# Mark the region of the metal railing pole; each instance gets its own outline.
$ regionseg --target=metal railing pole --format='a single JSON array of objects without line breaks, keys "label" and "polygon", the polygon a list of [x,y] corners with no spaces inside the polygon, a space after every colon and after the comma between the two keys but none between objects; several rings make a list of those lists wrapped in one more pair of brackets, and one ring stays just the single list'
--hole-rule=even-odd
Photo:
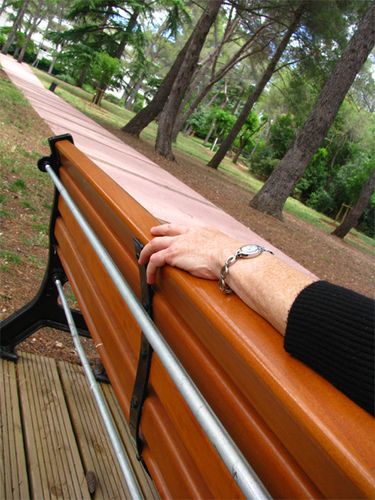
[{"label": "metal railing pole", "polygon": [[270,497],[264,486],[233,441],[188,375],[180,363],[156,326],[145,312],[134,293],[121,274],[118,268],[85,219],[82,215],[67,191],[49,164],[45,166],[46,170],[80,226],[110,276],[135,319],[155,351],[197,420],[206,434],[208,438],[217,451],[241,490],[247,498],[265,499]]},{"label": "metal railing pole", "polygon": [[97,406],[103,420],[104,425],[112,445],[122,473],[130,493],[132,499],[142,499],[143,495],[126,454],[118,432],[115,426],[107,404],[100,387],[96,380],[89,363],[88,359],[80,341],[78,332],[65,296],[61,282],[57,279],[55,282],[73,340],[76,349],[82,364],[86,376],[88,380],[90,389],[92,392]]}]

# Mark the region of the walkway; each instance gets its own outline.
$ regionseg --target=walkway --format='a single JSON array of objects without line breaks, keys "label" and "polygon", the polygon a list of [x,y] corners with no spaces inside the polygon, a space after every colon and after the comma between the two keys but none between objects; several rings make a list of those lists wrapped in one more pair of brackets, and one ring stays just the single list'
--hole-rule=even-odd
[{"label": "walkway", "polygon": [[71,133],[77,146],[83,151],[144,207],[160,220],[186,224],[208,225],[215,226],[242,241],[261,244],[273,249],[277,254],[297,267],[307,272],[298,264],[253,232],[147,158],[126,144],[82,113],[45,88],[26,64],[19,64],[12,57],[0,55],[0,63],[14,84],[21,89],[35,110],[46,122],[55,134]]}]

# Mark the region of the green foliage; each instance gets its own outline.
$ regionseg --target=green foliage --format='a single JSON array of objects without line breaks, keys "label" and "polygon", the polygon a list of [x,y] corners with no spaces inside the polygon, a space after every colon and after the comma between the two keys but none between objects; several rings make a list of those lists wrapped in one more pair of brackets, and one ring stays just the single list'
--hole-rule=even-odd
[{"label": "green foliage", "polygon": [[214,107],[210,117],[216,121],[216,134],[220,137],[228,134],[232,128],[237,118],[230,112],[224,109],[218,107]]},{"label": "green foliage", "polygon": [[183,0],[164,0],[161,2],[167,10],[167,18],[165,22],[165,28],[163,31],[164,34],[175,38],[177,35],[182,23],[191,23],[191,17],[187,8]]},{"label": "green foliage", "polygon": [[[338,172],[331,186],[332,190],[341,203],[354,204],[359,195],[363,185],[368,178],[372,170],[375,169],[375,157],[369,159],[362,156],[357,157],[355,163],[350,162],[344,165]],[[375,195],[374,197],[373,196],[375,202]]]},{"label": "green foliage", "polygon": [[188,121],[188,125],[192,128],[196,136],[203,139],[206,137],[213,123],[214,125],[214,129],[211,138],[215,139],[217,137],[222,138],[230,131],[236,121],[236,117],[229,111],[218,106],[214,106],[210,108],[200,108],[192,115]]},{"label": "green foliage", "polygon": [[291,143],[293,139],[295,134],[295,130],[292,116],[288,114],[277,117],[274,123],[270,128],[270,137],[269,142],[274,156],[279,159],[283,158]]},{"label": "green foliage", "polygon": [[[120,104],[124,101],[120,98],[119,98],[112,94],[108,93],[107,95],[106,93],[105,99],[110,102],[116,105],[122,105]],[[86,87],[87,89],[87,86]]]},{"label": "green foliage", "polygon": [[239,134],[235,140],[234,145],[239,148],[243,148],[244,150],[249,149],[251,150],[254,146],[253,142],[252,137],[259,126],[259,119],[257,114],[253,110],[248,116],[245,123],[242,127]]},{"label": "green foliage", "polygon": [[272,151],[267,142],[263,140],[259,140],[255,151],[252,155],[249,161],[249,169],[254,175],[260,179],[265,180],[267,179],[277,165],[280,160],[273,156]]},{"label": "green foliage", "polygon": [[72,75],[68,74],[59,74],[57,75],[56,75],[59,79],[73,86],[77,84],[77,82],[75,78]]},{"label": "green foliage", "polygon": [[208,133],[211,121],[211,113],[210,109],[206,108],[198,108],[198,110],[192,114],[188,121],[188,124],[192,129],[197,137],[204,139]]},{"label": "green foliage", "polygon": [[121,67],[121,62],[116,58],[111,57],[107,53],[103,52],[99,52],[95,54],[93,63],[91,69],[91,73],[97,84],[101,88],[109,86],[113,86],[114,82],[114,77],[120,73]]},{"label": "green foliage", "polygon": [[[82,89],[89,93],[94,93],[95,91],[96,90],[92,87],[93,86],[87,83],[85,83],[82,85]],[[108,95],[107,98],[109,97]]]},{"label": "green foliage", "polygon": [[[303,177],[297,184],[295,190],[295,194],[301,201],[305,202],[309,200],[309,196],[315,192],[319,193],[319,200],[323,195],[320,193],[325,192],[322,186],[326,184],[328,173],[327,175],[326,161],[328,157],[328,152],[326,148],[319,148],[315,154],[307,167]],[[315,203],[309,205],[316,209],[318,209]]]},{"label": "green foliage", "polygon": [[75,83],[79,80],[81,73],[87,73],[94,58],[95,52],[91,47],[81,42],[67,45],[59,55],[58,58],[58,62],[62,70],[61,73],[64,77],[63,80],[72,83],[65,79],[65,75],[69,76]]},{"label": "green foliage", "polygon": [[143,96],[139,93],[137,93],[134,104],[133,109],[134,112],[136,113],[140,111],[145,105],[145,100]]},{"label": "green foliage", "polygon": [[306,204],[310,207],[320,212],[334,214],[335,202],[333,198],[323,187],[319,187],[316,191],[312,192]]},{"label": "green foliage", "polygon": [[[40,70],[47,71],[48,71],[49,67],[50,67],[51,61],[45,58],[41,58],[38,62],[37,66]],[[58,72],[58,68],[56,67],[55,67],[53,72],[54,74]]]}]

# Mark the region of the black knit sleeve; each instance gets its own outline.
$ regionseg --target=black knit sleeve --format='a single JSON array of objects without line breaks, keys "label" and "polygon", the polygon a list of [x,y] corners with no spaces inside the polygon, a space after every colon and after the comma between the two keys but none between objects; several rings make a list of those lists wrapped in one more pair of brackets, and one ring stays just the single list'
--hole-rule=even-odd
[{"label": "black knit sleeve", "polygon": [[322,281],[318,281],[310,285],[301,292],[295,301],[289,313],[284,345],[286,351],[314,369],[355,402],[370,413],[375,414],[374,394],[375,390],[374,383],[375,376],[374,365],[374,301],[347,289]]}]

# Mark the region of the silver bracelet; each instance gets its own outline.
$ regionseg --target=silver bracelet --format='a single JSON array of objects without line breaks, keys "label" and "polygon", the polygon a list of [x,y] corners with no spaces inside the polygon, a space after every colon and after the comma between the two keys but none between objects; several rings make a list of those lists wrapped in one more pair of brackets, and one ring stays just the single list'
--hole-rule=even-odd
[{"label": "silver bracelet", "polygon": [[254,244],[248,244],[243,246],[242,246],[232,255],[227,258],[220,272],[219,281],[219,287],[222,292],[228,294],[232,293],[232,289],[226,284],[225,280],[229,273],[229,267],[233,265],[236,261],[242,258],[253,258],[258,256],[265,252],[273,253],[272,251],[261,246]]}]

